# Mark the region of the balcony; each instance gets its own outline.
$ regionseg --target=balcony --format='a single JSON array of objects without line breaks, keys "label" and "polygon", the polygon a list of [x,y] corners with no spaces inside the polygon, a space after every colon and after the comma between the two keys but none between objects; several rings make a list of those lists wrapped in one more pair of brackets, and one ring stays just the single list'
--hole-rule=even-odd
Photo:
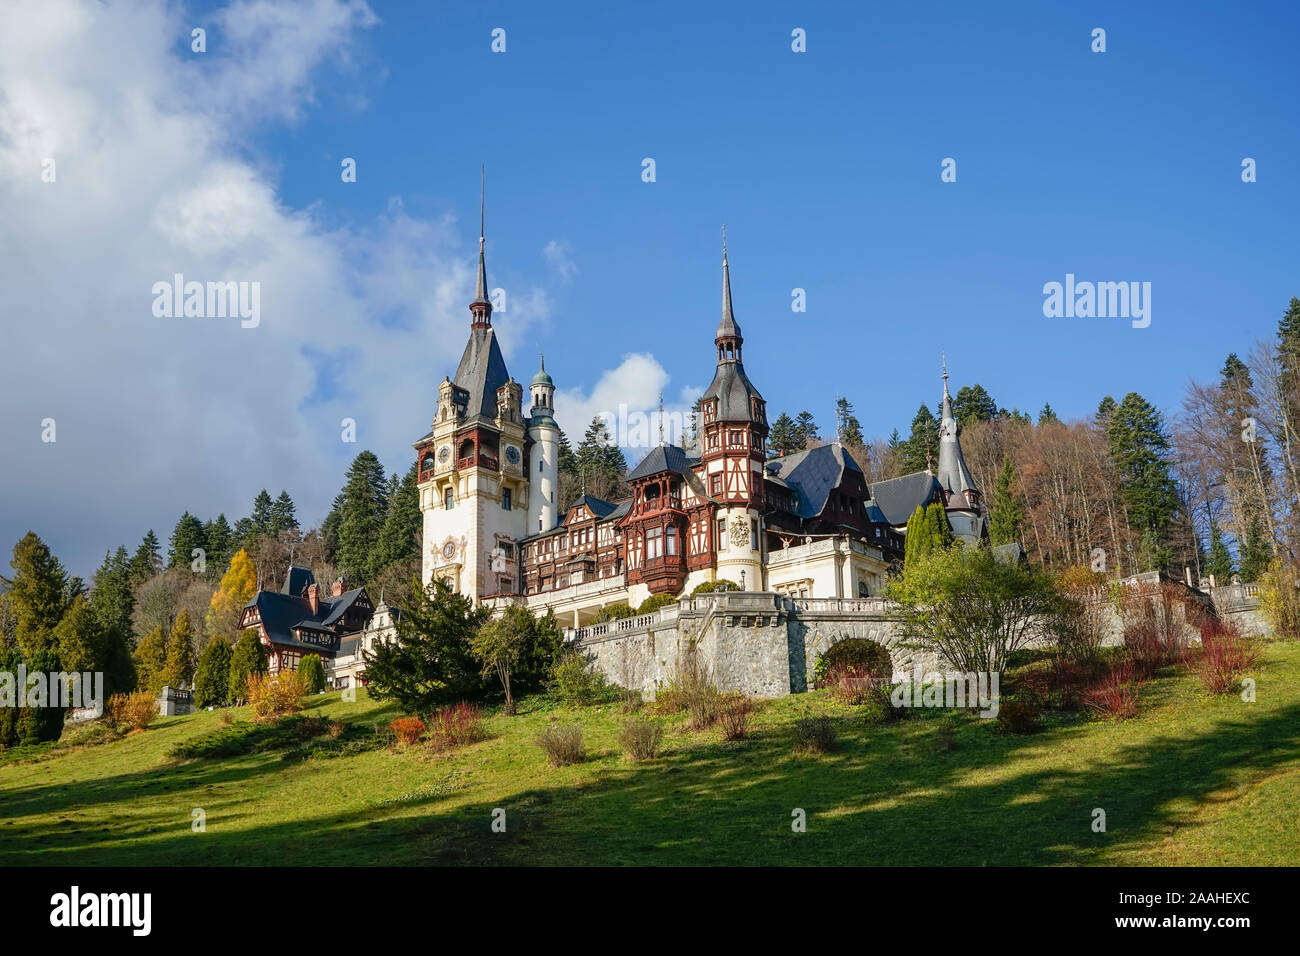
[{"label": "balcony", "polygon": [[499,471],[499,462],[496,457],[483,454],[478,454],[463,458],[458,459],[456,464],[457,470],[463,470],[476,467],[481,467],[493,471]]}]

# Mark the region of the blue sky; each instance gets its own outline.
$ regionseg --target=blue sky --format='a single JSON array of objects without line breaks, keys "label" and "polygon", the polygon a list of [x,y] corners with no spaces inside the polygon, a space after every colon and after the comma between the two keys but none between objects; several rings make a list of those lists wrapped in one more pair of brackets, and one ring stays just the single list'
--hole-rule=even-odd
[{"label": "blue sky", "polygon": [[[479,163],[487,164],[488,278],[511,302],[495,319],[515,378],[528,381],[540,347],[563,396],[561,423],[576,441],[593,410],[623,399],[649,410],[659,389],[678,407],[710,381],[719,308],[720,224],[727,223],[736,313],[746,335],[746,367],[774,411],[809,409],[829,432],[836,394],[849,397],[868,436],[906,430],[919,403],[938,401],[940,350],[946,351],[954,386],[981,382],[1000,405],[1035,412],[1047,401],[1065,418],[1090,415],[1103,395],[1137,391],[1174,413],[1188,380],[1215,377],[1228,351],[1249,352],[1299,291],[1296,5],[1191,3],[659,4],[410,3],[315,0],[197,4],[21,2],[0,14],[0,283],[10,291],[1,400],[13,410],[0,433],[13,458],[0,484],[3,547],[34,527],[79,574],[151,526],[165,539],[181,510],[243,516],[258,488],[290,489],[307,524],[319,522],[359,447],[372,447],[390,469],[404,469],[433,412],[437,381],[454,370],[467,333],[477,231]],[[260,278],[268,313],[260,329],[151,317],[148,286],[181,270],[195,279]],[[1070,273],[1081,280],[1151,282],[1152,321],[1044,318],[1042,285]],[[34,176],[44,156],[59,157],[59,185],[42,187]],[[36,423],[47,414],[60,422],[58,445],[41,445]],[[340,417],[358,420],[358,445],[339,442]],[[208,29],[207,53],[190,51],[190,28]],[[358,182],[340,182],[342,158],[357,159]],[[1241,182],[1242,158],[1257,160],[1258,182]],[[957,182],[939,181],[944,158],[957,160]],[[791,312],[792,289],[806,289],[808,311]],[[792,29],[806,30],[807,53],[791,52]],[[492,29],[506,29],[506,53],[491,52]],[[1093,28],[1106,29],[1106,53],[1091,52]],[[642,158],[655,159],[657,182],[642,182]]]}]

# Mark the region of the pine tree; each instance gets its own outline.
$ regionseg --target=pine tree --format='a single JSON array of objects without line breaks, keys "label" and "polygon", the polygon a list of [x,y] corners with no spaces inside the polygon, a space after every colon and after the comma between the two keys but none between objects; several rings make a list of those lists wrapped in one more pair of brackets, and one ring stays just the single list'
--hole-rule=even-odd
[{"label": "pine tree", "polygon": [[103,671],[106,650],[103,631],[93,609],[84,596],[77,595],[54,630],[55,644],[62,669],[77,672]]},{"label": "pine tree", "polygon": [[1106,395],[1099,404],[1095,419],[1095,423],[1100,427],[1104,429],[1109,421],[1111,416],[1118,406],[1113,397]]},{"label": "pine tree", "polygon": [[166,639],[162,627],[156,627],[141,640],[135,651],[134,658],[136,668],[138,689],[157,695],[164,685],[163,674],[166,663]]},{"label": "pine tree", "polygon": [[325,558],[330,563],[335,563],[338,544],[338,532],[341,521],[344,496],[341,491],[333,501],[330,511],[322,523],[320,530],[320,536]]},{"label": "pine tree", "polygon": [[231,702],[240,702],[246,700],[248,695],[247,680],[251,674],[265,674],[269,668],[266,653],[259,640],[256,628],[247,628],[241,632],[232,652],[229,670],[228,696]]},{"label": "pine tree", "polygon": [[802,450],[808,447],[810,442],[817,442],[820,438],[817,425],[811,413],[805,410],[796,415],[794,427],[794,437],[798,444],[796,450]]},{"label": "pine tree", "polygon": [[394,490],[388,502],[386,518],[378,540],[374,564],[370,571],[369,579],[373,580],[385,568],[394,564],[412,561],[420,557],[420,541],[422,530],[422,514],[419,506],[417,464],[413,463]]},{"label": "pine tree", "polygon": [[1164,538],[1178,503],[1168,455],[1171,444],[1160,412],[1136,392],[1130,392],[1106,419],[1106,435],[1109,443],[1111,463],[1119,482],[1120,497],[1130,524],[1140,535],[1140,558],[1146,571],[1167,565],[1171,553]]},{"label": "pine tree", "polygon": [[1210,527],[1210,543],[1208,559],[1205,564],[1205,573],[1214,578],[1216,584],[1221,585],[1229,583],[1234,572],[1232,557],[1224,541],[1223,534],[1217,523],[1212,521]]},{"label": "pine tree", "polygon": [[194,634],[188,610],[183,608],[177,617],[166,645],[166,654],[162,677],[163,685],[177,688],[190,684],[194,676]]},{"label": "pine tree", "polygon": [[998,411],[996,403],[981,385],[977,384],[973,386],[963,386],[957,391],[952,403],[953,415],[961,428],[965,428],[977,422],[991,420],[997,416]]},{"label": "pine tree", "polygon": [[284,531],[295,531],[299,529],[299,525],[296,515],[296,509],[293,501],[286,490],[282,490],[272,505],[270,513],[271,534],[276,535]]},{"label": "pine tree", "polygon": [[1050,423],[1059,423],[1060,421],[1050,403],[1045,403],[1038,417],[1038,422],[1039,426]]},{"label": "pine tree", "polygon": [[769,432],[768,443],[771,452],[774,457],[782,457],[798,450],[802,446],[798,443],[795,421],[783,411],[773,423]]},{"label": "pine tree", "polygon": [[161,548],[159,540],[151,528],[144,537],[130,562],[131,582],[133,588],[159,573],[163,570],[163,562],[161,556]]},{"label": "pine tree", "polygon": [[1003,464],[997,479],[989,513],[989,536],[991,545],[1000,545],[1021,541],[1021,526],[1023,519],[1023,511],[1017,500],[1014,490],[1016,477],[1014,464],[1008,455],[1003,460]]},{"label": "pine tree", "polygon": [[195,702],[198,707],[222,706],[229,700],[229,677],[232,652],[230,646],[224,639],[216,638],[210,640],[199,657],[194,678]]},{"label": "pine tree", "polygon": [[865,444],[860,425],[853,412],[853,407],[847,398],[839,397],[836,403],[836,411],[839,439],[842,444],[850,446],[861,446]]},{"label": "pine tree", "polygon": [[131,621],[134,604],[131,561],[124,546],[120,546],[114,554],[106,556],[103,564],[92,579],[91,604],[98,621],[105,648],[103,664],[107,693],[128,692],[134,688],[135,678],[131,656],[133,637]]},{"label": "pine tree", "polygon": [[937,457],[939,422],[927,405],[922,404],[912,422],[911,433],[905,445],[903,457],[903,468],[909,473],[920,472],[937,465]]},{"label": "pine tree", "polygon": [[212,595],[205,619],[205,629],[210,638],[219,637],[229,643],[235,639],[241,612],[256,592],[256,573],[254,565],[246,551],[239,549],[232,558],[230,564],[217,589]]},{"label": "pine tree", "polygon": [[259,535],[267,535],[274,534],[273,513],[273,502],[267,490],[263,487],[255,497],[252,514],[250,520],[253,531]]},{"label": "pine tree", "polygon": [[603,420],[598,415],[592,421],[575,453],[576,464],[580,486],[585,483],[586,494],[605,500],[613,500],[623,495],[625,490],[623,479],[628,467],[622,451],[609,434]]},{"label": "pine tree", "polygon": [[197,549],[203,549],[206,553],[206,543],[204,537],[202,521],[186,511],[178,521],[173,531],[169,544],[168,569],[190,569],[195,558],[193,552]]},{"label": "pine tree", "polygon": [[298,675],[303,682],[306,694],[315,694],[325,689],[326,683],[325,671],[320,657],[315,654],[307,654],[301,659],[298,669]]},{"label": "pine tree", "polygon": [[384,525],[386,506],[386,481],[383,467],[375,455],[367,450],[358,454],[349,469],[342,493],[336,562],[351,581],[365,581],[372,565],[375,546]]},{"label": "pine tree", "polygon": [[1256,512],[1250,520],[1246,541],[1239,546],[1240,576],[1244,583],[1252,583],[1263,577],[1272,558],[1272,548],[1261,516]]},{"label": "pine tree", "polygon": [[204,538],[207,550],[207,564],[209,571],[215,574],[220,573],[225,569],[230,558],[234,533],[224,513],[204,524]]},{"label": "pine tree", "polygon": [[16,619],[15,639],[23,654],[31,661],[41,651],[54,651],[56,642],[54,631],[68,607],[66,572],[47,546],[35,533],[30,531],[14,546],[11,566],[15,572],[13,578],[5,580],[11,609]]}]

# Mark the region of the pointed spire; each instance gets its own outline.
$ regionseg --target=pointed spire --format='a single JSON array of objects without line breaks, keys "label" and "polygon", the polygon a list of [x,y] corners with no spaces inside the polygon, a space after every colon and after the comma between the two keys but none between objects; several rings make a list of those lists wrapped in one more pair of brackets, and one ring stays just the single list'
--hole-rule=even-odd
[{"label": "pointed spire", "polygon": [[937,477],[947,496],[949,509],[960,507],[978,508],[979,494],[965,461],[959,442],[959,429],[952,411],[945,355],[942,360],[943,395],[941,411],[938,472]]},{"label": "pointed spire", "polygon": [[734,317],[729,272],[729,265],[727,253],[725,223],[722,228],[723,254],[722,317],[715,336],[715,341],[719,350],[719,362],[726,360],[740,360],[740,346],[743,341],[740,328]]},{"label": "pointed spire", "polygon": [[953,418],[951,407],[951,398],[948,386],[948,374],[946,364],[946,355],[941,349],[941,362],[943,386],[943,395],[941,409],[941,420],[948,420]]},{"label": "pointed spire", "polygon": [[664,426],[664,404],[662,391],[660,392],[659,399],[659,421],[658,425],[659,435],[659,444],[661,447],[665,445]]},{"label": "pointed spire", "polygon": [[481,169],[480,214],[480,242],[475,300],[469,305],[473,316],[472,328],[490,328],[492,307],[487,295],[487,288],[485,258],[485,230],[484,226],[485,196],[485,164]]}]

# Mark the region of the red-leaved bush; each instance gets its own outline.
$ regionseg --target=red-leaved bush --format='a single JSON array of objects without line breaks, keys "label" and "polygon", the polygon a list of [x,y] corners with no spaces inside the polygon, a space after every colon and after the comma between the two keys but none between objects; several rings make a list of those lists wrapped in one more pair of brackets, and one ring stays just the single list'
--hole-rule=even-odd
[{"label": "red-leaved bush", "polygon": [[1087,707],[1098,716],[1105,719],[1120,720],[1137,717],[1137,671],[1132,661],[1126,660],[1112,668],[1107,675],[1090,687],[1084,694],[1084,701]]},{"label": "red-leaved bush", "polygon": [[486,732],[483,726],[483,717],[480,708],[465,701],[453,705],[445,706],[435,711],[430,720],[429,728],[431,745],[434,750],[448,750],[486,738]]},{"label": "red-leaved bush", "polygon": [[1202,625],[1202,645],[1200,653],[1190,663],[1191,668],[1213,694],[1222,694],[1235,690],[1239,686],[1241,677],[1254,665],[1258,656],[1258,647],[1254,642],[1242,636],[1234,624],[1212,620]]},{"label": "red-leaved bush", "polygon": [[390,727],[394,733],[399,743],[409,746],[418,742],[424,732],[425,726],[424,722],[418,717],[402,717],[394,720],[390,723]]}]

